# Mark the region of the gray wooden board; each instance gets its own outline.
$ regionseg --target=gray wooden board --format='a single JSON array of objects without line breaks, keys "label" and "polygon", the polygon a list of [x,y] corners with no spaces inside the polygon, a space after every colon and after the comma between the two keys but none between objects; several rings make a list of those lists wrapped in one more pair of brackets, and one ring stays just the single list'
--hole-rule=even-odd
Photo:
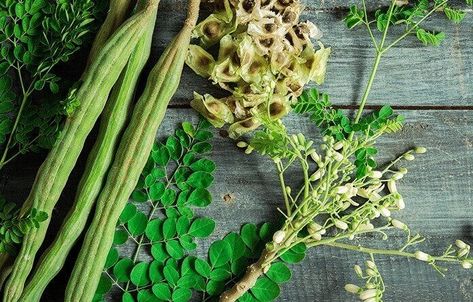
[{"label": "gray wooden board", "polygon": [[[419,232],[428,238],[422,249],[432,254],[440,253],[458,237],[473,244],[473,209],[472,205],[473,187],[473,111],[405,111],[406,125],[404,131],[380,139],[380,162],[387,161],[415,144],[427,147],[429,152],[404,165],[410,172],[401,182],[399,189],[404,196],[407,206],[405,210],[394,216],[409,224],[414,232]],[[211,158],[217,163],[216,180],[212,190],[214,202],[200,214],[214,218],[218,226],[211,239],[199,243],[198,255],[204,256],[210,242],[223,236],[230,231],[238,231],[241,224],[274,221],[279,216],[276,207],[282,206],[279,183],[271,162],[257,154],[245,155],[232,141],[217,134],[213,141],[214,149]],[[388,288],[385,301],[473,301],[473,281],[471,272],[458,267],[449,267],[447,278],[443,278],[426,264],[411,260],[381,256],[377,258]],[[358,281],[352,269],[354,264],[361,264],[368,256],[332,248],[318,248],[311,251],[307,259],[301,264],[292,266],[294,277],[283,289],[280,301],[356,301],[343,290],[345,283]],[[195,113],[185,109],[168,110],[164,123],[159,130],[159,138],[171,133],[177,124],[185,120],[196,120]],[[384,242],[378,237],[364,237],[352,243],[378,247],[397,248],[404,239],[403,234],[394,232],[388,242]],[[289,128],[304,133],[312,133],[317,142],[321,139],[316,133],[315,127],[305,118],[290,115],[285,121]],[[288,174],[287,178],[296,185],[301,178],[299,171],[294,170]],[[234,197],[231,202],[224,202],[222,197],[231,193]]]},{"label": "gray wooden board", "polygon": [[[426,108],[435,110],[402,111],[408,123],[401,133],[390,135],[381,139],[381,161],[389,159],[415,144],[426,146],[429,152],[406,164],[410,172],[401,182],[400,188],[408,207],[396,216],[427,237],[425,251],[439,253],[456,238],[461,238],[473,245],[473,80],[473,55],[472,50],[473,20],[471,9],[462,25],[453,25],[439,18],[428,24],[432,28],[445,28],[448,38],[440,48],[423,48],[411,38],[390,51],[381,66],[377,84],[369,104],[374,105],[384,104],[419,109]],[[214,203],[206,209],[205,215],[212,217],[218,222],[216,232],[209,241],[200,242],[198,253],[203,256],[211,241],[239,228],[242,223],[251,222],[274,221],[279,216],[275,209],[280,204],[280,194],[273,168],[268,160],[256,154],[245,156],[230,140],[217,135],[214,141],[213,159],[217,162],[216,182],[212,189]],[[326,82],[321,88],[331,94],[333,102],[340,105],[351,105],[358,99],[369,72],[372,56],[367,35],[363,30],[347,31],[341,20],[350,1],[336,0],[304,1],[308,8],[305,16],[318,24],[325,33],[324,42],[333,49]],[[379,257],[378,261],[388,288],[385,301],[473,302],[473,274],[458,267],[451,267],[446,278],[442,278],[424,263],[391,257]],[[310,252],[304,263],[293,266],[293,279],[284,286],[279,301],[303,302],[308,301],[357,301],[342,290],[345,283],[357,281],[351,266],[366,259],[365,255],[329,248],[321,248]],[[171,104],[178,109],[169,109],[159,133],[160,137],[170,132],[178,122],[189,119],[196,119],[196,115],[186,107],[194,91],[222,95],[209,81],[198,77],[186,68],[179,90]],[[29,155],[9,165],[4,171],[7,176],[1,179],[1,190],[8,200],[21,201],[25,199],[43,156]],[[151,58],[156,61],[164,46],[178,30],[184,18],[185,0],[162,0]],[[85,153],[81,158],[54,213],[47,241],[51,240],[70,204],[86,157]],[[66,264],[64,272],[49,287],[44,302],[62,301],[63,287],[73,264],[77,247]],[[316,129],[303,118],[287,117],[286,122],[290,129],[317,135]],[[378,238],[365,238],[355,242],[395,247],[403,240],[398,233],[385,243]],[[233,193],[235,197],[232,203],[224,203],[222,197],[228,193]],[[371,10],[388,2],[383,1],[368,1]],[[298,171],[292,171],[290,177],[295,185],[299,180]],[[442,110],[443,106],[470,109],[466,110]]]},{"label": "gray wooden board", "polygon": [[[409,38],[387,52],[381,64],[371,99],[371,104],[389,103],[404,106],[473,106],[473,52],[470,41],[473,37],[473,16],[470,9],[464,21],[458,25],[453,24],[443,17],[435,16],[431,21],[426,23],[427,27],[433,29],[444,29],[448,37],[440,47],[422,47],[420,42],[414,37]],[[369,76],[374,54],[370,39],[365,29],[359,28],[348,31],[342,20],[346,13],[342,8],[328,11],[317,10],[320,1],[306,1],[307,8],[314,8],[304,13],[303,19],[308,19],[316,23],[325,34],[322,42],[333,49],[325,83],[319,88],[331,95],[333,102],[340,105],[350,105],[361,98],[362,88]],[[157,22],[153,53],[152,57],[157,58],[171,38],[179,30],[185,15],[185,9],[169,9],[171,0],[164,1]],[[222,91],[212,85],[210,81],[199,77],[186,68],[182,80],[182,84],[174,99],[173,104],[188,104],[194,91],[201,93],[211,93],[222,97]],[[325,5],[329,5],[333,1],[325,1]],[[185,5],[179,2],[178,8]],[[398,27],[397,34],[401,33]]]}]

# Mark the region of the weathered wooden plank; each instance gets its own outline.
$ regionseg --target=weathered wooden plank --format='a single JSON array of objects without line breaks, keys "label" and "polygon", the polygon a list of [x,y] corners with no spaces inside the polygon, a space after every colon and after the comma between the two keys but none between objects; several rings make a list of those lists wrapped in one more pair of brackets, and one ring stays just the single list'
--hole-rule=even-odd
[{"label": "weathered wooden plank", "polygon": [[[303,5],[305,6],[307,11],[326,11],[345,10],[349,7],[353,5],[361,5],[361,0],[302,0]],[[162,0],[160,4],[160,8],[164,10],[183,10],[186,8],[187,0]],[[372,11],[381,7],[387,7],[392,2],[389,0],[374,0],[370,1],[366,1],[367,9]],[[464,0],[451,0],[450,2],[452,6],[459,8],[469,8]],[[216,2],[214,1],[202,1],[204,8],[211,7],[209,3]]]},{"label": "weathered wooden plank", "polygon": [[[434,29],[444,29],[448,37],[441,47],[422,47],[415,37],[411,37],[397,46],[387,53],[381,64],[377,79],[371,96],[372,104],[382,104],[387,103],[392,105],[413,106],[425,105],[430,106],[468,106],[473,104],[473,50],[470,46],[470,41],[473,36],[473,18],[470,11],[462,24],[455,25],[441,17],[436,17],[433,21],[428,23],[428,27]],[[342,21],[345,12],[320,12],[306,11],[304,18],[315,22],[325,34],[323,42],[333,50],[325,83],[321,88],[330,94],[336,104],[349,105],[360,99],[371,68],[374,54],[369,36],[363,28],[348,30]],[[184,9],[168,10],[162,9],[158,18],[152,58],[157,58],[171,38],[179,29],[184,18]],[[174,105],[190,103],[193,91],[222,95],[222,91],[215,87],[208,81],[194,74],[187,68],[182,78],[181,87],[173,101]],[[326,5],[333,1],[325,1]]]},{"label": "weathered wooden plank", "polygon": [[[472,173],[473,169],[473,111],[405,111],[407,125],[401,133],[388,136],[380,140],[382,159],[391,158],[415,143],[428,147],[430,152],[407,164],[410,172],[403,180],[399,188],[405,197],[407,208],[396,217],[408,223],[414,231],[423,233],[428,239],[425,245],[425,251],[439,253],[457,237],[473,243]],[[212,189],[214,203],[205,210],[205,215],[215,218],[217,229],[211,240],[223,237],[227,232],[238,230],[241,225],[248,222],[276,221],[278,214],[274,209],[281,204],[277,181],[271,163],[257,154],[245,155],[227,138],[221,137],[217,134],[214,140],[213,160],[217,162],[216,181]],[[449,278],[441,278],[429,267],[422,263],[395,258],[379,257],[378,264],[382,269],[388,289],[385,301],[432,301],[436,302],[451,301],[468,302],[472,301],[473,284],[470,272],[455,267],[450,269]],[[293,266],[294,277],[290,283],[284,285],[280,301],[356,301],[342,290],[345,283],[357,281],[351,267],[356,263],[361,263],[366,257],[337,249],[321,248],[310,252],[303,264]],[[33,180],[34,171],[40,163],[40,156],[15,162],[10,169],[10,178],[3,181],[3,191],[9,200],[23,200]],[[179,122],[191,119],[196,121],[196,114],[190,110],[170,109],[159,132],[159,137],[169,134]],[[53,235],[70,204],[79,174],[79,168],[68,187],[55,213],[49,239]],[[50,302],[61,301],[64,282],[74,262],[72,257],[67,264],[65,271],[48,289],[47,297]],[[316,129],[304,118],[290,116],[285,121],[290,128],[306,133],[317,133]],[[379,239],[362,239],[375,247],[380,244],[393,248],[401,243],[401,237],[396,236],[384,243]],[[211,241],[201,243],[197,254],[204,255]],[[235,198],[229,203],[223,202],[223,196],[231,192]],[[299,174],[294,172],[289,178],[296,182],[300,179]]]}]

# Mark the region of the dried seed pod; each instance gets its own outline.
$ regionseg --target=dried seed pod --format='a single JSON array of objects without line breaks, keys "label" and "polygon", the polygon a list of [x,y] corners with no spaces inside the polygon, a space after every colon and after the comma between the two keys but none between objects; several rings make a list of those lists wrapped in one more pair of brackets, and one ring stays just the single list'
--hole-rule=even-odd
[{"label": "dried seed pod", "polygon": [[216,127],[222,127],[226,123],[233,123],[234,119],[232,112],[228,106],[223,102],[214,98],[210,95],[203,96],[196,93],[194,93],[194,98],[191,102],[192,107],[206,118]]},{"label": "dried seed pod", "polygon": [[215,65],[215,61],[212,55],[210,54],[201,47],[196,45],[190,45],[189,48],[188,55],[186,59],[186,63],[194,72],[203,77],[209,78]]}]

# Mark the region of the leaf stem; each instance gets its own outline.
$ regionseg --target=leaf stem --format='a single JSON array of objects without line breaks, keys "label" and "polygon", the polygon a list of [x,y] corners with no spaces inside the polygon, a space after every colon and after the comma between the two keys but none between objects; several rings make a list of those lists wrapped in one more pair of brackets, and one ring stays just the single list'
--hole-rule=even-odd
[{"label": "leaf stem", "polygon": [[[411,253],[398,250],[380,249],[366,247],[353,245],[339,242],[331,242],[323,245],[334,247],[355,251],[363,253],[374,254],[394,256],[398,256],[417,259],[415,253]],[[453,258],[441,256],[429,256],[430,259],[429,262],[430,263],[437,261],[450,262],[462,262],[456,258]]]},{"label": "leaf stem", "polygon": [[417,28],[420,24],[433,14],[436,10],[445,5],[448,1],[449,0],[444,0],[444,1],[437,5],[428,13],[422,18],[417,22],[415,22],[413,26],[393,42],[383,49],[381,49],[382,54],[383,53],[387,51],[394,46],[399,42],[405,38],[407,36],[412,33],[413,30]]}]

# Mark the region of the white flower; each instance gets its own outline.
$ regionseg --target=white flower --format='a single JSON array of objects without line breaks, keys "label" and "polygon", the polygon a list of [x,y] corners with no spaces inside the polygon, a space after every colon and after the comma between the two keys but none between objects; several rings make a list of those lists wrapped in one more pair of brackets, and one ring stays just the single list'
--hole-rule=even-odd
[{"label": "white flower", "polygon": [[404,223],[398,220],[394,219],[392,219],[391,222],[392,225],[396,228],[403,230],[405,230],[407,227]]},{"label": "white flower", "polygon": [[360,293],[359,298],[364,301],[365,300],[376,297],[377,293],[377,289],[369,289]]},{"label": "white flower", "polygon": [[359,286],[352,284],[346,284],[345,287],[344,287],[347,292],[355,294],[358,293],[361,288]]},{"label": "white flower", "polygon": [[430,255],[421,251],[416,251],[415,254],[414,253],[416,259],[422,261],[429,261]]},{"label": "white flower", "polygon": [[456,240],[455,243],[457,247],[461,249],[465,249],[466,248],[470,246],[461,240]]},{"label": "white flower", "polygon": [[286,235],[284,231],[280,230],[276,232],[275,232],[273,236],[273,239],[274,243],[278,244],[282,242],[284,239]]},{"label": "white flower", "polygon": [[343,230],[349,229],[348,228],[348,224],[343,221],[339,220],[335,221],[335,226],[340,229]]}]

